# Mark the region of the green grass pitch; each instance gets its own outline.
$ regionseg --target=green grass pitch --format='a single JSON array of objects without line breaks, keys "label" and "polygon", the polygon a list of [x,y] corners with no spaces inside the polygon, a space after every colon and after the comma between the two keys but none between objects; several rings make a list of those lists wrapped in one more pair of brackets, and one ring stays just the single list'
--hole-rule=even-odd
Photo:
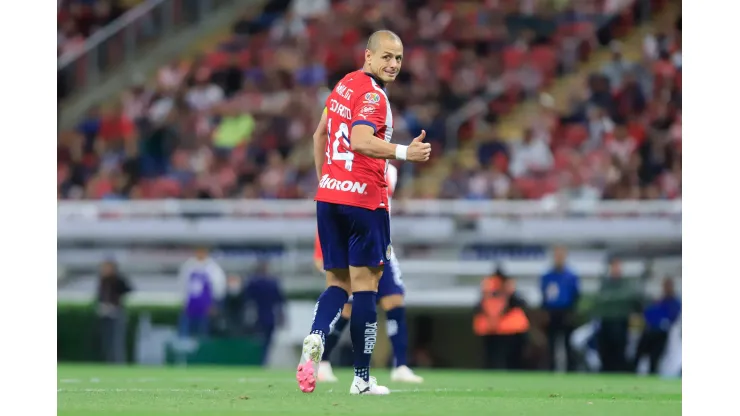
[{"label": "green grass pitch", "polygon": [[374,415],[432,416],[495,415],[552,416],[561,415],[636,416],[681,415],[681,380],[666,380],[650,377],[590,375],[565,375],[537,373],[499,373],[480,371],[421,370],[417,372],[426,378],[422,385],[390,383],[388,369],[376,369],[373,373],[381,383],[391,388],[393,394],[384,397],[352,396],[348,394],[351,370],[337,370],[340,383],[319,384],[314,394],[305,394],[298,391],[293,372],[247,368],[192,367],[186,368],[151,367],[114,367],[59,364],[58,369],[58,415],[88,416],[92,415],[125,416],[206,415],[210,416],[249,415],[348,415],[357,416]]}]

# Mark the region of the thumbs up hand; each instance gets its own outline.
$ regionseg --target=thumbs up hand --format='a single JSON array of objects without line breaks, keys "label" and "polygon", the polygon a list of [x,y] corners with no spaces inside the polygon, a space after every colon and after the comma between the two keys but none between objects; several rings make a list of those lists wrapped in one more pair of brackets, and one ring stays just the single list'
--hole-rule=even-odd
[{"label": "thumbs up hand", "polygon": [[413,140],[408,147],[406,160],[413,162],[424,162],[428,161],[431,153],[431,144],[423,142],[423,141],[426,136],[425,130],[422,130],[419,136],[413,139]]}]

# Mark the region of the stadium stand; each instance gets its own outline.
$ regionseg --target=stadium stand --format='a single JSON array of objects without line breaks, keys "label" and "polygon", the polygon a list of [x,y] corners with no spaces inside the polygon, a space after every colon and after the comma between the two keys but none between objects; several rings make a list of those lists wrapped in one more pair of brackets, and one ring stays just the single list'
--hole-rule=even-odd
[{"label": "stadium stand", "polygon": [[[192,59],[173,62],[161,68],[151,82],[133,86],[112,104],[91,110],[75,131],[61,132],[58,145],[58,199],[247,198],[311,198],[316,186],[310,138],[328,90],[343,74],[360,66],[365,37],[374,30],[385,27],[400,33],[405,45],[404,71],[389,92],[398,117],[393,141],[404,143],[423,127],[438,156],[454,154],[459,145],[474,136],[476,119],[492,124],[524,100],[543,96],[543,108],[549,107],[543,91],[558,77],[572,72],[601,45],[610,45],[647,16],[643,5],[648,2],[655,14],[667,1],[610,1],[568,2],[419,0],[415,1],[295,1],[288,10],[272,10],[255,19],[237,21],[230,36],[213,49]],[[401,195],[417,197],[470,198],[538,198],[553,194],[580,194],[592,198],[659,198],[680,196],[680,36],[664,33],[646,41],[645,59],[638,63],[614,61],[589,80],[588,87],[566,115],[550,111],[530,126],[521,142],[507,142],[491,137],[479,146],[476,166],[457,166],[439,187],[401,189]],[[450,134],[450,119],[466,113],[469,103],[482,99],[487,103],[482,112],[471,114]],[[404,177],[422,176],[430,168],[406,165],[402,171]]]},{"label": "stadium stand", "polygon": [[122,15],[126,10],[139,4],[144,0],[59,0],[57,12],[58,34],[57,38],[58,50],[58,56],[80,48],[86,38],[99,29],[109,24]]},{"label": "stadium stand", "polygon": [[627,46],[615,41],[611,43],[610,58],[598,70],[583,77],[584,88],[577,87],[569,92],[569,102],[565,109],[556,109],[550,96],[542,95],[538,110],[524,131],[522,140],[509,142],[492,134],[482,138],[477,145],[474,161],[459,158],[450,176],[443,181],[441,196],[445,198],[538,198],[549,195],[557,195],[569,198],[600,199],[675,199],[681,197],[681,71],[680,16],[674,28],[637,38],[635,60],[626,59],[622,50]]}]

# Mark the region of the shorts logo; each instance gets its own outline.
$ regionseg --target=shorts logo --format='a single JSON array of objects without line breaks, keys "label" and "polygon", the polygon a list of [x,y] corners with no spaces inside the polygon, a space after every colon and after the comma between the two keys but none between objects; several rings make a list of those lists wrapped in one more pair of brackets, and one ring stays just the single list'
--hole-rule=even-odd
[{"label": "shorts logo", "polygon": [[369,92],[365,94],[364,99],[366,103],[370,104],[374,104],[379,103],[380,99],[379,93]]},{"label": "shorts logo", "polygon": [[386,260],[389,262],[392,254],[392,246],[390,243],[387,247],[386,252]]}]

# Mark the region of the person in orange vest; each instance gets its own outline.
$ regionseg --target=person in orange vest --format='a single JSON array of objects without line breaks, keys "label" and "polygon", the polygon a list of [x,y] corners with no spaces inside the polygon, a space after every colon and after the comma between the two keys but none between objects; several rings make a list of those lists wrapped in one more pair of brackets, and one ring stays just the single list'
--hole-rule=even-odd
[{"label": "person in orange vest", "polygon": [[474,332],[483,340],[484,355],[486,368],[501,369],[523,369],[523,352],[526,345],[530,323],[524,311],[525,303],[515,292],[516,287],[515,281],[508,276],[499,268],[490,276],[483,279],[481,283],[481,300],[474,315],[473,326]]}]

